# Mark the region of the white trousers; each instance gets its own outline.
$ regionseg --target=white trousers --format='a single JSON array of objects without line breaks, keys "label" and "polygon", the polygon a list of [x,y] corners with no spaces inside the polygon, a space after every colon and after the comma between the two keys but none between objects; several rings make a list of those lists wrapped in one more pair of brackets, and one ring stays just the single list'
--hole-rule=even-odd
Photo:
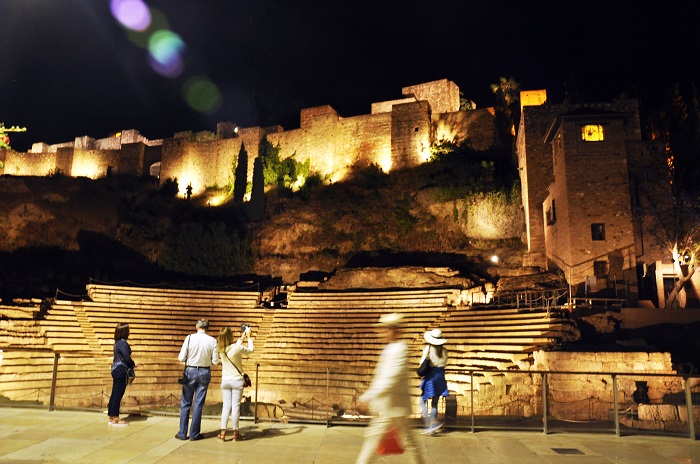
[{"label": "white trousers", "polygon": [[239,420],[240,406],[243,390],[243,379],[230,377],[222,377],[221,387],[223,404],[221,418],[220,429],[225,430],[227,426],[229,415],[232,420],[233,430],[237,430],[239,427]]}]

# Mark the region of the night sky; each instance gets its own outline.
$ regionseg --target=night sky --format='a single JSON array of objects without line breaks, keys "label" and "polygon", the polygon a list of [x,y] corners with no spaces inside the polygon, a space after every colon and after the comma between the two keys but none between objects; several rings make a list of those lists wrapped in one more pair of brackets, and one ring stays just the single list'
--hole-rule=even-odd
[{"label": "night sky", "polygon": [[[25,133],[10,134],[14,150],[27,151],[33,142],[61,143],[83,135],[101,139],[123,129],[136,129],[149,139],[169,137],[180,130],[215,130],[217,121],[232,121],[244,126],[280,124],[289,130],[298,127],[300,108],[329,104],[345,117],[369,113],[372,102],[401,98],[401,87],[444,78],[452,79],[478,107],[492,106],[495,98],[488,87],[502,76],[514,78],[525,89],[547,89],[551,102],[560,104],[566,91],[577,90],[585,101],[606,101],[626,93],[651,106],[662,89],[674,81],[699,82],[698,59],[700,47],[700,2],[672,1],[649,6],[629,1],[472,1],[364,1],[112,0],[0,0],[0,123],[28,127]],[[135,21],[145,9],[148,23]]]}]

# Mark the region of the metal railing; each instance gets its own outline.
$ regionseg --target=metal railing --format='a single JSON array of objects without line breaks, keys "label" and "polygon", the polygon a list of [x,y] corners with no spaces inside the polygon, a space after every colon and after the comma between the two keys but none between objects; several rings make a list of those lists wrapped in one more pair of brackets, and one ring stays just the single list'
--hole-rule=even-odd
[{"label": "metal railing", "polygon": [[[486,370],[447,368],[446,373],[450,395],[440,408],[448,427],[473,431],[491,429],[514,430],[539,430],[546,434],[556,431],[613,433],[617,436],[642,433],[689,437],[695,441],[697,427],[693,404],[700,404],[700,375],[646,372]],[[357,399],[368,386],[374,365],[369,359],[365,367],[311,364],[307,363],[257,363],[253,374],[254,387],[244,393],[252,396],[241,418],[255,422],[272,421],[323,423],[327,425],[363,425],[370,419],[369,412],[360,413],[357,409]],[[100,396],[100,401],[86,406],[71,402],[70,394],[63,397],[61,406],[55,403],[64,389],[56,379],[63,378],[57,353],[52,368],[51,378],[33,392],[28,389],[11,393],[18,406],[45,407],[47,400],[49,409],[76,409],[101,410],[104,406],[106,384],[99,382],[82,387],[81,397]],[[155,384],[141,386],[139,397],[150,388],[160,395],[149,398],[138,398],[135,405],[124,404],[123,408],[149,414],[177,414],[179,386]],[[410,381],[415,403],[413,417],[420,417],[418,379],[411,376]],[[642,408],[652,411],[651,415],[662,414],[664,420],[644,420],[638,416]],[[648,387],[650,399],[636,399],[640,385]],[[0,375],[23,375],[11,372],[8,366],[0,366]],[[284,410],[278,416],[265,413],[266,407]],[[0,395],[7,396],[4,385],[0,383]],[[589,389],[588,393],[577,387],[584,385]],[[37,397],[32,401],[21,401],[31,396]],[[217,388],[217,376],[211,386]]]}]

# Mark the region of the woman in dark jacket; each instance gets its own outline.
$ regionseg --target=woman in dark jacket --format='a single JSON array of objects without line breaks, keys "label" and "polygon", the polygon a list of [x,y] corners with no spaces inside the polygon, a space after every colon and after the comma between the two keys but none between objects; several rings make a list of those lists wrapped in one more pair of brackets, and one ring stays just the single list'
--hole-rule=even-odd
[{"label": "woman in dark jacket", "polygon": [[136,365],[131,358],[131,349],[127,341],[129,334],[129,325],[125,323],[119,323],[115,329],[114,340],[115,338],[113,363],[111,369],[111,373],[113,380],[113,385],[108,407],[109,424],[116,425],[128,425],[128,423],[120,419],[120,404],[125,392],[128,381],[127,368],[135,369]]}]

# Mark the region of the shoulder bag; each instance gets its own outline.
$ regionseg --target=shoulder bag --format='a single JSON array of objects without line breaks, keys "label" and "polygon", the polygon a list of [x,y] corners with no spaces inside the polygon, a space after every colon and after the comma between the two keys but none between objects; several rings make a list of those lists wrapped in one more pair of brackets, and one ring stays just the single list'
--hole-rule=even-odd
[{"label": "shoulder bag", "polygon": [[131,385],[133,382],[135,378],[135,372],[133,368],[129,367],[125,364],[121,355],[116,349],[115,352],[119,358],[120,359],[120,363],[125,367],[127,375],[127,386]]},{"label": "shoulder bag", "polygon": [[224,354],[229,361],[236,369],[242,376],[244,380],[244,384],[243,387],[250,387],[252,384],[250,377],[246,374],[241,372],[241,371],[233,362],[228,355],[226,351],[224,351]]},{"label": "shoulder bag", "polygon": [[417,373],[419,377],[425,377],[429,373],[431,368],[430,361],[430,349],[429,347],[428,353],[426,357],[418,368]]}]

